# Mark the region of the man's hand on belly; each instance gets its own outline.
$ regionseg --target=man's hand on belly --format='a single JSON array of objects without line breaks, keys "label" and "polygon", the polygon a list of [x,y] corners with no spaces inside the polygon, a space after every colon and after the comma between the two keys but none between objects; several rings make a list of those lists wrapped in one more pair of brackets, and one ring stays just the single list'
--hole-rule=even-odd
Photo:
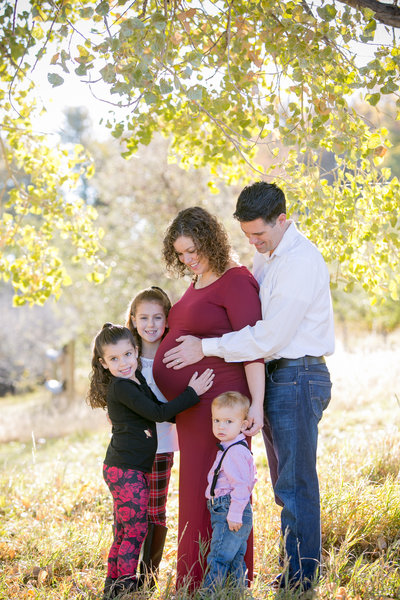
[{"label": "man's hand on belly", "polygon": [[163,363],[166,364],[167,368],[173,368],[174,370],[178,370],[195,363],[201,360],[204,356],[202,349],[201,339],[190,335],[185,335],[176,339],[176,342],[180,342],[179,346],[172,348],[166,352],[163,359]]}]

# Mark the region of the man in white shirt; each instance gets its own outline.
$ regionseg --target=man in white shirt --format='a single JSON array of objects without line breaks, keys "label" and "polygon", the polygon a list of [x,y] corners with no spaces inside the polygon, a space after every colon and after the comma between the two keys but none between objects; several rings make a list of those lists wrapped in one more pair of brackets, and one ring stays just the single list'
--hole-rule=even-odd
[{"label": "man in white shirt", "polygon": [[320,252],[296,227],[286,216],[286,201],[282,190],[274,184],[258,182],[244,188],[238,199],[234,217],[239,220],[243,232],[257,251],[254,258],[253,272],[260,286],[260,296],[262,304],[262,320],[237,332],[228,333],[219,338],[199,339],[192,336],[183,336],[177,339],[180,345],[166,353],[164,361],[170,367],[178,369],[201,360],[205,356],[218,356],[233,362],[247,361],[263,357],[266,362],[266,391],[264,407],[252,405],[249,419],[252,425],[248,433],[253,435],[262,428],[267,452],[276,501],[282,506],[281,525],[288,568],[274,582],[276,587],[308,590],[317,577],[321,551],[319,487],[316,466],[318,423],[330,399],[331,381],[324,357],[334,352],[334,329],[328,270]]}]

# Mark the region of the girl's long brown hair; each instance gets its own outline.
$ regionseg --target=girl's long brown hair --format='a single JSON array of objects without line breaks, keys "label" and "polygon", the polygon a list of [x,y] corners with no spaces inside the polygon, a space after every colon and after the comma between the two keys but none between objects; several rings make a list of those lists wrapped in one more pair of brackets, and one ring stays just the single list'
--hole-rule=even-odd
[{"label": "girl's long brown hair", "polygon": [[126,327],[109,323],[105,323],[102,328],[96,335],[93,343],[92,368],[91,372],[89,376],[90,382],[89,389],[87,395],[87,402],[93,409],[98,407],[106,409],[107,405],[106,398],[109,384],[113,377],[108,369],[104,368],[99,359],[104,358],[104,354],[103,350],[106,345],[115,344],[124,339],[129,340],[135,349],[137,346],[131,331]]},{"label": "girl's long brown hair", "polygon": [[[146,301],[157,302],[162,308],[166,318],[167,318],[171,307],[171,302],[165,291],[156,286],[152,286],[145,289],[138,293],[129,304],[126,314],[126,321],[125,326],[132,332],[139,350],[139,357],[142,352],[142,341],[137,331],[132,322],[132,316],[135,317],[140,303]],[[166,327],[163,337],[167,334],[168,330]]]}]

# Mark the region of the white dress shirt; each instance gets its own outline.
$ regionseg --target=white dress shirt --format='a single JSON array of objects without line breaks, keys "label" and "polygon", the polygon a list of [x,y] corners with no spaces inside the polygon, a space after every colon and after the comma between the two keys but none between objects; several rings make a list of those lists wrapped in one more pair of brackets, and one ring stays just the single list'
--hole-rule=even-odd
[{"label": "white dress shirt", "polygon": [[219,338],[202,339],[203,352],[205,356],[217,356],[223,358],[228,362],[239,362],[263,358],[267,361],[283,357],[293,359],[308,355],[317,357],[332,354],[334,350],[334,327],[332,306],[329,283],[329,273],[323,257],[315,246],[290,222],[289,226],[272,255],[268,253],[263,254],[256,252],[253,265],[253,273],[260,286],[260,298],[262,306],[262,319],[253,326],[248,326],[236,332],[228,333]]},{"label": "white dress shirt", "polygon": [[[177,451],[179,450],[177,433],[175,424],[167,422],[160,423],[156,423],[158,443],[157,450],[157,454]],[[167,401],[157,386],[154,379],[153,372],[153,367],[154,359],[142,357],[140,358],[142,365],[141,371],[148,385],[159,401],[166,403]]]}]

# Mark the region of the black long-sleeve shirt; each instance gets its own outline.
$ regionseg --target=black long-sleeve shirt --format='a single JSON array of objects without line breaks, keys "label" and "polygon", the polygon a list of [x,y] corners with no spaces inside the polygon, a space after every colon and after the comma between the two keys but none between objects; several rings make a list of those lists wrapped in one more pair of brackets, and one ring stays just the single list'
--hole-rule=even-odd
[{"label": "black long-sleeve shirt", "polygon": [[107,394],[107,409],[112,425],[112,437],[105,456],[104,463],[108,466],[151,472],[157,447],[157,435],[155,422],[168,421],[178,413],[194,405],[199,402],[199,398],[194,389],[188,386],[184,392],[168,403],[160,403],[148,386],[142,374],[137,370],[135,375],[140,382],[140,384],[128,379],[114,377],[109,386]]}]

